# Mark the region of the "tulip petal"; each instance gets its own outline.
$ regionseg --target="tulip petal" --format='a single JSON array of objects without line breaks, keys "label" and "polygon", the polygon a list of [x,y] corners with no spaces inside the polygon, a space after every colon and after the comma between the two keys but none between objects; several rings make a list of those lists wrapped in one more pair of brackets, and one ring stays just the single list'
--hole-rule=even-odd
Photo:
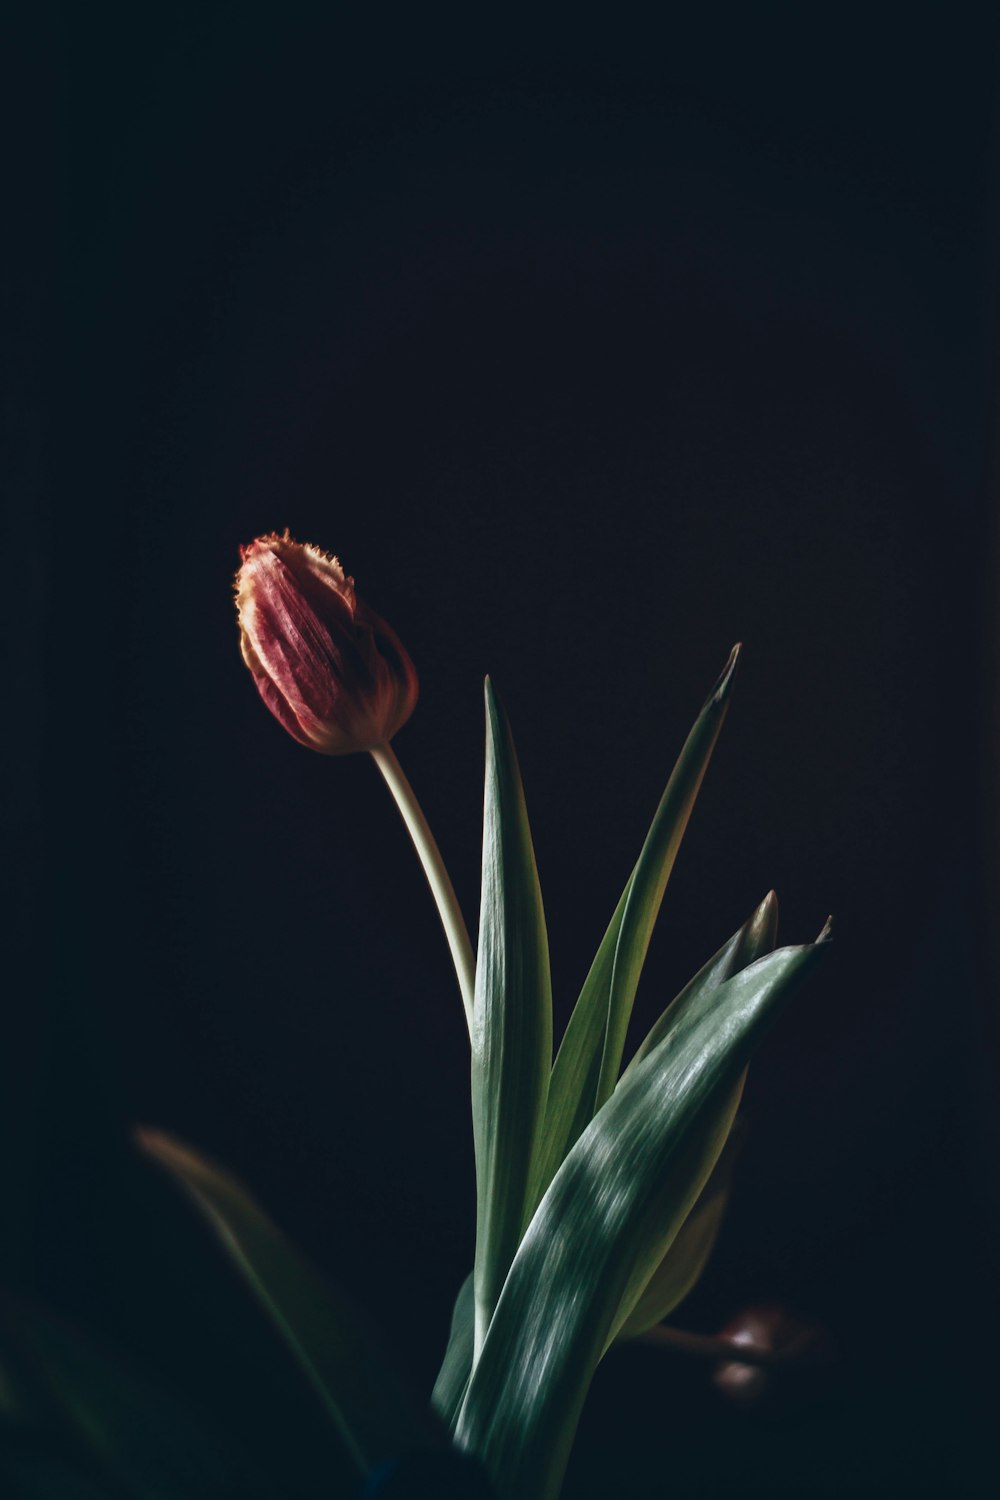
[{"label": "tulip petal", "polygon": [[290,569],[276,554],[268,553],[262,556],[256,566],[253,591],[244,626],[264,669],[298,712],[303,710],[319,717],[334,706],[331,676],[341,678],[341,653],[330,634],[300,589]]},{"label": "tulip petal", "polygon": [[251,673],[254,683],[263,702],[286,731],[307,748],[316,748],[311,740],[302,729],[297,718],[282,693],[264,670],[245,631],[241,635],[241,650],[244,661]]},{"label": "tulip petal", "polygon": [[358,601],[352,584],[335,557],[296,542],[286,533],[259,538],[242,552],[243,562],[237,577],[237,600],[243,657],[267,706],[298,741],[325,754],[338,754],[370,749],[387,742],[412,713],[418,694],[417,675],[401,643],[385,622]]}]

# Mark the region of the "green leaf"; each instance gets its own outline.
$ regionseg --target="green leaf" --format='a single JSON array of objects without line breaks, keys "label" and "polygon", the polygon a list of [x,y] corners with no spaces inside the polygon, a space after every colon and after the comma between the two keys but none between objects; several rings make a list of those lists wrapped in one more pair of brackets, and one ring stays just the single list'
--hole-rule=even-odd
[{"label": "green leaf", "polygon": [[398,1379],[357,1310],[330,1287],[296,1251],[233,1176],[160,1131],[137,1131],[138,1144],[178,1181],[210,1223],[254,1293],[300,1363],[332,1421],[355,1471],[362,1476],[382,1461],[417,1448],[440,1445],[444,1438],[406,1396]]},{"label": "green leaf", "polygon": [[726,715],[733,678],[741,647],[736,645],[692,729],[667,784],[640,856],[629,888],[616,947],[608,1003],[608,1016],[595,1110],[609,1098],[618,1081],[627,1030],[638,983],[665,889],[713,750]]},{"label": "green leaf", "polygon": [[778,907],[776,894],[771,890],[747,920],[689,982],[664,1011],[650,1030],[622,1075],[622,1083],[660,1042],[668,1037],[691,1007],[700,1004],[703,998],[735,974],[773,949],[777,939]]},{"label": "green leaf", "polygon": [[703,1138],[705,1121],[718,1120],[720,1103],[732,1095],[766,1024],[815,960],[819,945],[780,950],[758,961],[689,1008],[667,1044],[656,1047],[607,1102],[571,1150],[539,1206],[513,1262],[459,1417],[455,1443],[482,1458],[504,1500],[554,1500],[589,1382],[612,1333],[620,1307],[634,1304],[701,1192],[722,1149],[731,1121],[723,1117],[707,1150]]},{"label": "green leaf", "polygon": [[568,1151],[593,1117],[608,1019],[608,1003],[616,949],[624,913],[634,877],[630,877],[593,962],[566,1028],[551,1074],[544,1125],[532,1183],[531,1206],[536,1207]]},{"label": "green leaf", "polygon": [[[778,908],[776,894],[771,891],[736,933],[696,975],[665,1010],[647,1035],[619,1083],[619,1089],[647,1056],[659,1046],[671,1044],[672,1037],[681,1034],[685,1020],[693,1014],[704,1011],[714,992],[727,980],[773,949],[777,935]],[[727,1139],[725,1122],[734,1120],[745,1084],[745,1072],[730,1092],[721,1097],[714,1112],[707,1112],[690,1149],[697,1160],[713,1151],[713,1141]],[[663,1247],[663,1277],[668,1289],[677,1280],[686,1282],[684,1294],[692,1288],[711,1249],[710,1245],[689,1278],[686,1254],[702,1243],[693,1225],[691,1235],[680,1245],[683,1227],[674,1243],[666,1242]],[[631,1305],[622,1303],[612,1333],[612,1338],[631,1313]],[[724,1203],[716,1215],[720,1223]]]},{"label": "green leaf", "polygon": [[19,1478],[34,1485],[29,1493],[71,1495],[76,1481],[85,1493],[106,1493],[118,1500],[225,1500],[236,1494],[251,1500],[274,1500],[275,1492],[228,1436],[209,1429],[170,1392],[96,1345],[91,1339],[44,1310],[4,1301],[0,1314],[0,1339],[3,1344],[9,1416],[0,1439],[4,1451],[20,1455],[16,1467]]},{"label": "green leaf", "polygon": [[614,1336],[621,1341],[637,1337],[669,1316],[693,1289],[701,1277],[713,1250],[723,1221],[731,1189],[736,1158],[739,1150],[739,1123],[737,1119],[706,1185],[638,1300]]},{"label": "green leaf", "polygon": [[566,1028],[552,1072],[543,1135],[543,1151],[538,1160],[532,1194],[533,1205],[539,1201],[566,1154],[615,1086],[637,985],[663,895],[699,789],[727,710],[729,693],[740,647],[736,646],[693,727],[668,782],[637,863],[619,901]]},{"label": "green leaf", "polygon": [[431,1405],[439,1417],[449,1428],[453,1426],[467,1387],[473,1359],[475,1314],[474,1275],[470,1273],[461,1286],[454,1305],[449,1339],[444,1358],[433,1391]]},{"label": "green leaf", "polygon": [[475,1346],[481,1348],[498,1297],[530,1212],[531,1173],[545,1107],[552,1052],[551,988],[545,920],[520,775],[509,726],[488,678],[486,682],[486,757],[481,908],[472,1039],[472,1100],[477,1186],[477,1220],[475,1270]]},{"label": "green leaf", "polygon": [[[687,1011],[734,974],[775,947],[778,910],[776,894],[772,891],[738,930],[667,1007],[645,1039],[620,1081],[627,1079],[640,1061],[665,1037]],[[444,1420],[452,1424],[472,1367],[473,1346],[470,1278],[463,1286],[455,1307],[451,1336],[432,1404]],[[563,1158],[545,1154],[549,1138],[543,1139],[536,1185],[543,1180],[546,1186]],[[671,1262],[663,1277],[680,1278],[687,1274],[680,1268],[685,1246],[676,1246],[667,1252]],[[732,1097],[723,1101],[718,1111],[732,1117],[742,1090],[742,1077]],[[614,944],[605,942],[593,968],[605,960],[610,971]],[[703,1129],[707,1139],[712,1140],[718,1123],[711,1119]],[[619,920],[624,907],[624,896],[615,915]],[[694,1226],[687,1242],[696,1243]],[[622,1308],[619,1315],[624,1318],[630,1309]],[[700,1264],[688,1289],[700,1273]]]}]

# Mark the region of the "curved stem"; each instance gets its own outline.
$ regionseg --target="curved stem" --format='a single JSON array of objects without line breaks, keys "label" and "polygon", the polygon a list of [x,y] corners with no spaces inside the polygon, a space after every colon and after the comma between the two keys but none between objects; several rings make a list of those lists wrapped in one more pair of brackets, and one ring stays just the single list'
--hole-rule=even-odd
[{"label": "curved stem", "polygon": [[466,925],[451,882],[435,839],[409,782],[391,746],[387,743],[373,748],[370,752],[395,799],[420,859],[437,906],[451,953],[471,1035],[476,962]]}]

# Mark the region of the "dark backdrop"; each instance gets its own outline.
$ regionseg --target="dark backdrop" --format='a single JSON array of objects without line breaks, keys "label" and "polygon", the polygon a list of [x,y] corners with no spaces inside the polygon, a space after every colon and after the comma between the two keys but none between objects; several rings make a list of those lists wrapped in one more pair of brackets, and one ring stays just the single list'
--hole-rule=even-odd
[{"label": "dark backdrop", "polygon": [[[835,912],[836,953],[767,1043],[750,1076],[748,1138],[732,1210],[711,1270],[677,1321],[710,1332],[752,1299],[779,1300],[832,1330],[842,1358],[830,1382],[766,1413],[735,1413],[691,1370],[645,1350],[614,1354],[599,1373],[566,1493],[685,1494],[969,1494],[984,1445],[996,1214],[995,1027],[977,917],[984,704],[995,35],[984,23],[667,19],[642,35],[612,12],[590,31],[363,9],[145,6],[54,14],[33,32],[21,161],[29,198],[15,286],[24,369],[14,516],[28,545],[12,558],[28,645],[13,654],[24,728],[14,741],[15,953],[30,960],[17,1023],[7,1280],[93,1329],[296,1472],[302,1493],[321,1495],[322,1423],[201,1226],[128,1144],[134,1121],[167,1127],[236,1168],[295,1239],[386,1326],[414,1380],[429,1386],[472,1245],[473,1188],[464,1027],[442,936],[397,815],[366,757],[331,762],[296,747],[266,715],[238,658],[231,585],[239,543],[276,526],[335,550],[406,641],[422,675],[422,702],[396,745],[431,819],[471,921],[476,916],[484,670],[505,697],[519,747],[548,912],[558,1020],[565,1019],[689,724],[734,639],[747,643],[733,707],[672,883],[637,1005],[635,1032],[774,885],[787,941],[807,940]],[[49,683],[42,717],[31,703],[43,655]]]}]

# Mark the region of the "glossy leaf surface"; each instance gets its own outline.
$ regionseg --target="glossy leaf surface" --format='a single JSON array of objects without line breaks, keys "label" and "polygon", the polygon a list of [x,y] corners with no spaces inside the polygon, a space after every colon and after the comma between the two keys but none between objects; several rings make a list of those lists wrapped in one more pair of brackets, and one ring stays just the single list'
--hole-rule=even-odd
[{"label": "glossy leaf surface", "polygon": [[[778,909],[776,894],[772,890],[741,927],[685,987],[655,1022],[622,1077],[619,1089],[654,1048],[670,1044],[688,1016],[704,1010],[718,986],[773,949],[777,938]],[[664,1318],[695,1285],[708,1258],[724,1214],[726,1193],[715,1193],[708,1204],[699,1199],[686,1222],[664,1247],[663,1257],[646,1290],[639,1294],[644,1304],[639,1317],[646,1316],[649,1304],[661,1310],[644,1325],[648,1327]],[[700,1125],[692,1152],[710,1151],[724,1120],[734,1119],[745,1081],[745,1074]],[[611,1338],[631,1336],[633,1308],[626,1303],[621,1306]],[[709,1194],[709,1183],[701,1198]]]},{"label": "glossy leaf surface", "polygon": [[634,1303],[700,1194],[721,1151],[731,1121],[723,1117],[708,1150],[699,1134],[733,1093],[754,1047],[771,1017],[817,957],[817,945],[776,951],[733,977],[687,1013],[668,1045],[657,1046],[596,1116],[566,1158],[536,1212],[513,1263],[459,1417],[455,1441],[482,1458],[505,1500],[551,1500],[557,1493],[589,1381],[612,1332],[620,1307]]},{"label": "glossy leaf surface", "polygon": [[570,1148],[592,1119],[597,1095],[608,1019],[608,1002],[617,944],[631,883],[630,878],[599,948],[568,1023],[552,1069],[540,1149],[536,1162],[531,1197],[533,1209],[537,1205]]},{"label": "glossy leaf surface", "polygon": [[533,1186],[533,1202],[537,1204],[569,1149],[616,1085],[630,1016],[643,963],[669,877],[699,789],[724,719],[739,650],[736,646],[693,727],[668,782],[637,863],[616,908],[570,1018],[552,1072],[545,1118],[543,1147]]},{"label": "glossy leaf surface", "polygon": [[705,1186],[663,1258],[615,1336],[622,1341],[636,1337],[667,1318],[691,1292],[701,1277],[716,1242],[724,1217],[732,1184],[738,1145],[739,1121],[737,1121]]},{"label": "glossy leaf surface", "polygon": [[642,968],[667,884],[700,787],[725,718],[740,647],[736,646],[689,734],[663,794],[629,886],[615,953],[608,1002],[608,1016],[595,1109],[608,1100],[618,1081],[627,1030]]},{"label": "glossy leaf surface", "polygon": [[689,982],[666,1008],[647,1034],[621,1078],[622,1084],[650,1052],[670,1035],[691,1008],[700,1005],[710,993],[735,974],[772,950],[776,944],[778,924],[778,906],[776,894],[771,890],[746,921]]},{"label": "glossy leaf surface", "polygon": [[[704,1003],[708,996],[735,973],[773,949],[777,938],[778,904],[773,890],[737,931],[700,970],[664,1011],[644,1040],[622,1078],[619,1087],[650,1051],[666,1038],[692,1008]],[[653,1305],[660,1306],[668,1302],[674,1288],[681,1287],[673,1306],[694,1286],[710,1253],[711,1243],[705,1245],[706,1221],[711,1217],[717,1228],[724,1211],[724,1200],[716,1199],[714,1209],[699,1215],[689,1234],[679,1233],[675,1242],[664,1252],[664,1261],[654,1277],[660,1276],[659,1290],[650,1292]],[[463,1356],[467,1361],[462,1379],[463,1388],[471,1370],[472,1339],[462,1339],[461,1324],[454,1322],[446,1359],[449,1394],[457,1384]],[[717,1114],[732,1119],[744,1086],[741,1077],[731,1096],[721,1100]],[[710,1146],[721,1126],[719,1119],[709,1118],[700,1129],[703,1140]],[[610,964],[613,945],[601,946]],[[665,1306],[652,1321],[660,1321],[671,1309]],[[544,1153],[551,1142],[543,1140],[543,1161],[552,1162]],[[629,1307],[619,1309],[619,1319],[627,1318]],[[624,907],[624,896],[615,917],[619,918]],[[447,1421],[455,1415],[449,1407]]]},{"label": "glossy leaf surface", "polygon": [[486,761],[480,925],[472,1038],[472,1101],[477,1187],[477,1219],[475,1269],[475,1343],[480,1348],[531,1207],[529,1200],[534,1158],[545,1108],[552,1053],[551,989],[545,920],[518,764],[507,720],[488,678],[486,684]]}]

